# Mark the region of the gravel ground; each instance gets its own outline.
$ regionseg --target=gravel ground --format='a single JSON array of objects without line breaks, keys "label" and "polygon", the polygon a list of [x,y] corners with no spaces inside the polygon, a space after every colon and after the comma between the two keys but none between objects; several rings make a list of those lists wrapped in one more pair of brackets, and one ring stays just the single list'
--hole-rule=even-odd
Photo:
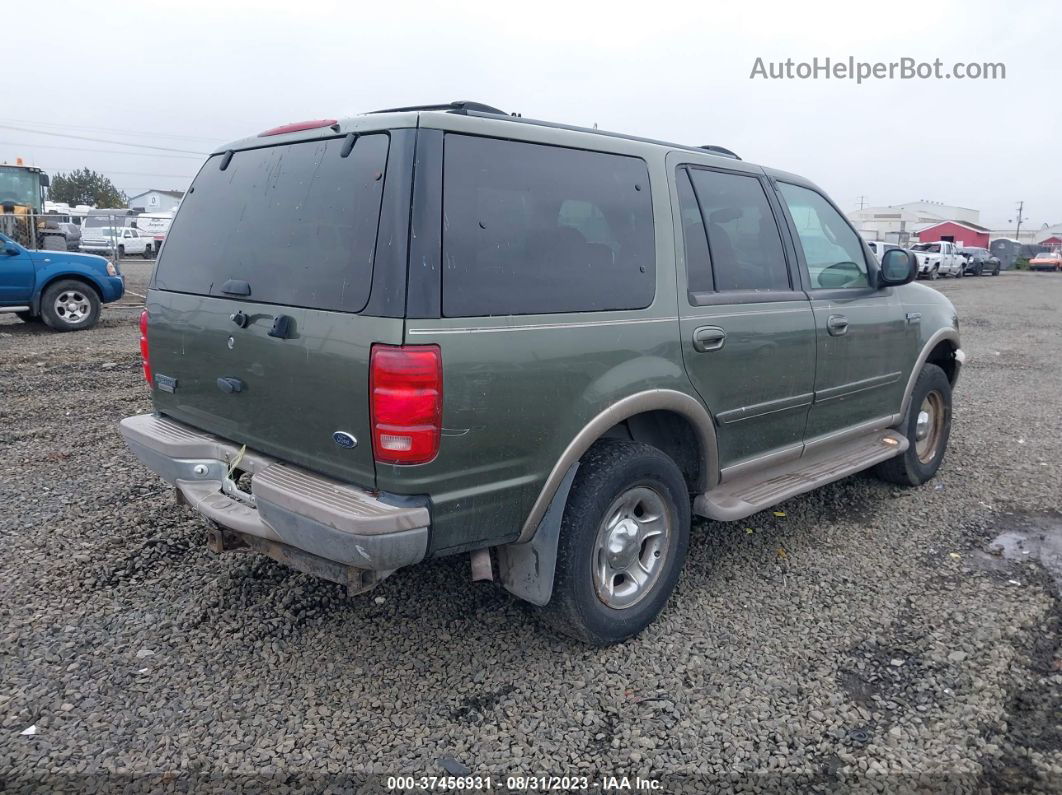
[{"label": "gravel ground", "polygon": [[[104,309],[102,324],[90,333],[58,334],[0,315],[0,790],[86,786],[92,774],[154,790],[206,776],[220,789],[320,789],[332,774],[444,774],[463,765],[478,775],[609,774],[663,777],[668,787],[833,790],[851,785],[904,790],[1058,791],[1062,784],[1062,605],[1059,588],[1062,403],[1062,276],[1005,272],[1001,277],[936,282],[958,306],[968,363],[959,384],[950,452],[936,480],[917,490],[900,489],[864,476],[853,477],[739,523],[697,525],[683,578],[668,609],[644,635],[618,648],[592,650],[553,636],[536,622],[533,612],[490,583],[470,583],[467,556],[432,561],[395,574],[369,595],[348,599],[338,586],[293,572],[259,555],[208,553],[202,523],[126,452],[115,427],[121,417],[150,410],[136,346],[137,295]],[[150,263],[128,263],[129,290],[142,294]]]}]

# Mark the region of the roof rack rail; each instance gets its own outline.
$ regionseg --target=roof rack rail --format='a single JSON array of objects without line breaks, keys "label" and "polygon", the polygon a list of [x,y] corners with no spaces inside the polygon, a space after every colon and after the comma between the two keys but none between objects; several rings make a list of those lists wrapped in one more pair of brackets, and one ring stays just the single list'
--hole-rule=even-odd
[{"label": "roof rack rail", "polygon": [[732,158],[738,160],[742,160],[739,156],[731,150],[717,145],[700,145],[698,148],[708,151],[712,153]]},{"label": "roof rack rail", "polygon": [[420,111],[448,111],[462,114],[471,111],[481,113],[509,116],[506,112],[495,107],[482,103],[471,101],[455,101],[448,103],[420,105],[392,108],[374,111],[370,113],[390,113]]}]

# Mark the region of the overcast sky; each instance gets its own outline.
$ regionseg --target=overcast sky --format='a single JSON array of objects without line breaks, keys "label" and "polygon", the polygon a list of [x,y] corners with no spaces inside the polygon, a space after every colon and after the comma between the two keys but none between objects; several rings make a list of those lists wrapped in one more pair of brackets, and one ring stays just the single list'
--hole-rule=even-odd
[{"label": "overcast sky", "polygon": [[[331,2],[123,2],[10,3],[6,11],[7,86],[0,114],[0,161],[20,157],[53,172],[86,166],[105,173],[130,196],[151,187],[184,189],[200,163],[193,156],[30,132],[34,130],[197,152],[287,121],[348,115],[398,105],[472,98],[529,116],[694,144],[713,143],[730,147],[747,160],[800,173],[822,185],[842,207],[925,199],[977,208],[986,226],[1011,226],[1017,201],[1024,199],[1028,225],[1062,222],[1062,4],[1055,0],[1028,2],[795,2],[658,3],[450,2],[436,4]],[[888,62],[907,56],[923,61],[1004,63],[1006,80],[781,80],[749,79],[756,59],[807,61],[814,57]]]}]

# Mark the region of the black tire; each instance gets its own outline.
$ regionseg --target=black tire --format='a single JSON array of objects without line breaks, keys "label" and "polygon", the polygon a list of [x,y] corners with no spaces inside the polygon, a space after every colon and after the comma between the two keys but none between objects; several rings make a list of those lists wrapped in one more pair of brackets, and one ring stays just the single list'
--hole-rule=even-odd
[{"label": "black tire", "polygon": [[152,259],[152,247],[149,245],[147,245],[142,253],[142,257],[145,259]]},{"label": "black tire", "polygon": [[[605,440],[594,445],[582,458],[563,516],[552,599],[541,611],[543,619],[558,631],[583,642],[600,646],[618,643],[638,634],[654,620],[664,607],[679,577],[688,547],[691,517],[691,503],[686,482],[674,461],[655,447],[636,442]],[[666,512],[670,529],[657,552],[646,552],[647,541],[636,547],[638,556],[663,557],[659,573],[649,581],[638,601],[619,609],[608,605],[599,597],[595,584],[595,548],[606,512],[631,489],[646,489],[659,499]]]},{"label": "black tire", "polygon": [[124,258],[125,254],[125,249],[124,245],[119,245],[117,248],[117,258],[120,259]]},{"label": "black tire", "polygon": [[28,311],[14,313],[18,318],[25,323],[29,323],[40,322],[41,320],[40,316],[34,315]]},{"label": "black tire", "polygon": [[999,275],[1001,270],[1001,266],[997,265],[991,275],[993,276],[997,276]]},{"label": "black tire", "polygon": [[939,266],[934,266],[931,270],[928,275],[929,280],[936,280],[940,277]]},{"label": "black tire", "polygon": [[[77,280],[60,280],[48,286],[42,296],[40,309],[43,320],[49,327],[58,332],[77,331],[89,329],[95,326],[100,318],[101,302],[99,295],[85,283]],[[72,321],[66,313],[57,309],[56,300],[66,292],[77,297],[76,303],[85,305],[87,309],[78,320]]]},{"label": "black tire", "polygon": [[[881,463],[875,469],[875,474],[881,479],[902,485],[915,486],[923,484],[934,476],[943,462],[949,437],[952,417],[952,395],[951,386],[945,373],[939,366],[927,363],[923,367],[915,383],[907,416],[901,428],[911,444],[905,453]],[[934,430],[935,438],[924,455],[919,456],[918,419],[924,403],[932,393],[940,397],[940,427]]]}]

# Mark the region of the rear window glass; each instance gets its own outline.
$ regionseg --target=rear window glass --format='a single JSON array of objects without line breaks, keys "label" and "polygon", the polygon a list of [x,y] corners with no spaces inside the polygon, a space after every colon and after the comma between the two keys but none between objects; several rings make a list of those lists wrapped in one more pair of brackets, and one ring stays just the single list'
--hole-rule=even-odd
[{"label": "rear window glass", "polygon": [[364,308],[369,294],[388,146],[388,135],[376,134],[359,137],[348,157],[340,157],[344,139],[319,140],[236,152],[223,172],[220,167],[225,155],[215,155],[208,161],[187,193],[168,233],[154,284],[160,289],[231,298],[221,291],[227,280],[248,282],[251,290],[248,301],[355,312]]},{"label": "rear window glass", "polygon": [[493,139],[448,134],[445,147],[443,254],[443,315],[452,316],[508,315],[645,308],[655,295],[655,237],[647,166],[638,158]]}]

